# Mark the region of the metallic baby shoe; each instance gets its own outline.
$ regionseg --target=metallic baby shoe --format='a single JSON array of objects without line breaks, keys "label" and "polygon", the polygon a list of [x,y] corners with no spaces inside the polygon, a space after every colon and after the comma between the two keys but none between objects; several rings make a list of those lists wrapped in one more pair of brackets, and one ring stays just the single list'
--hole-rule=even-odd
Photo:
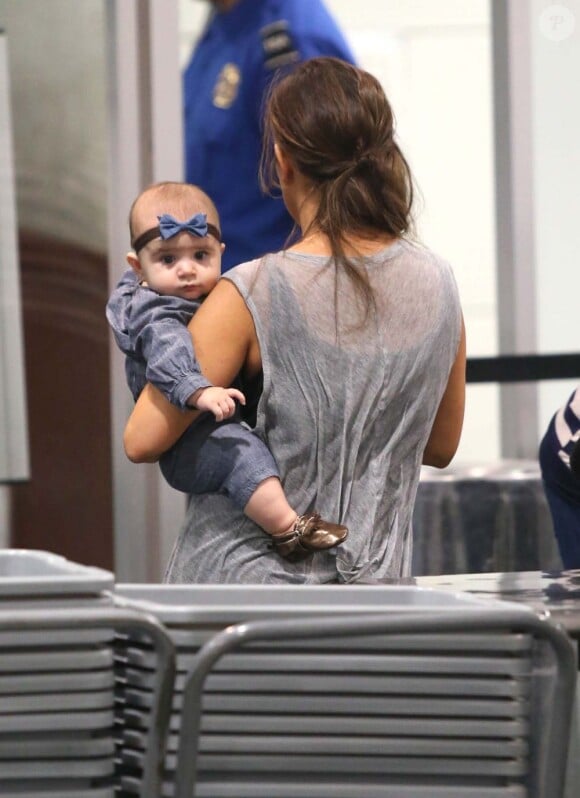
[{"label": "metallic baby shoe", "polygon": [[346,526],[331,523],[322,519],[317,512],[306,515],[298,516],[291,531],[286,535],[272,537],[274,548],[281,556],[294,558],[298,558],[314,551],[329,549],[341,544],[346,538],[349,530]]}]

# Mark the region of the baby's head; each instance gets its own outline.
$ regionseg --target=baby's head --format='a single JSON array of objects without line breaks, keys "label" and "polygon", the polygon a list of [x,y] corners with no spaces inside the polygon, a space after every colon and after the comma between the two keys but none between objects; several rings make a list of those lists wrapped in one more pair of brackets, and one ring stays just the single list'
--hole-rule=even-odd
[{"label": "baby's head", "polygon": [[127,256],[127,261],[142,282],[161,295],[171,295],[193,300],[207,295],[215,286],[221,274],[221,256],[225,248],[220,239],[218,212],[213,202],[203,191],[194,185],[176,182],[165,182],[150,185],[134,201],[129,214],[129,226],[133,250]]}]

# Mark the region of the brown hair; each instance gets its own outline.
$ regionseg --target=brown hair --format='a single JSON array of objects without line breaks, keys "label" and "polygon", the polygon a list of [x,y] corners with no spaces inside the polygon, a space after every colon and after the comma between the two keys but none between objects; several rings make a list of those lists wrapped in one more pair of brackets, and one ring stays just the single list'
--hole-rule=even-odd
[{"label": "brown hair", "polygon": [[301,63],[289,74],[273,85],[266,105],[264,145],[261,168],[262,185],[266,188],[279,187],[275,169],[274,142],[288,155],[297,168],[311,183],[319,198],[319,208],[309,230],[319,230],[328,237],[334,261],[348,276],[365,309],[363,325],[374,302],[372,289],[359,259],[348,256],[345,250],[349,234],[371,239],[379,233],[397,237],[410,231],[413,184],[410,169],[394,138],[394,120],[390,105],[378,80],[360,68],[331,57],[319,57]]}]

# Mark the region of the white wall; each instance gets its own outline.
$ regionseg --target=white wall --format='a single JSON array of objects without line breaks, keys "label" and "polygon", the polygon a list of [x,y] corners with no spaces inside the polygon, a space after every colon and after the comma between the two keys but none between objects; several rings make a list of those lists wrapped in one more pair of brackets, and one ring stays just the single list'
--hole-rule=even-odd
[{"label": "white wall", "polygon": [[[580,72],[580,0],[569,0],[556,4],[538,0],[532,0],[532,48],[534,163],[535,195],[538,223],[535,227],[537,306],[537,339],[539,352],[577,352],[580,348],[580,309],[578,304],[580,259],[580,93],[578,87],[578,76]],[[544,428],[556,408],[565,401],[580,380],[544,383],[540,388],[540,428]]]}]

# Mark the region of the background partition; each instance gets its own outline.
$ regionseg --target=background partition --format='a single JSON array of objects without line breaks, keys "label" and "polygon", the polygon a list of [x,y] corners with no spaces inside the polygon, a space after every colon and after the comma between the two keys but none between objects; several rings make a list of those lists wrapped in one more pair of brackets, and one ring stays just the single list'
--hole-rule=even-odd
[{"label": "background partition", "polygon": [[[162,0],[107,0],[108,85],[109,89],[109,214],[108,219],[109,285],[115,285],[125,265],[125,255],[129,248],[127,226],[128,210],[134,198],[146,184],[160,180],[180,180],[182,175],[181,140],[181,98],[177,38],[177,7]],[[138,581],[155,581],[160,577],[184,513],[185,497],[168,487],[156,466],[137,466],[129,462],[123,452],[122,433],[133,402],[126,384],[122,354],[110,338],[112,437],[115,545],[115,568],[118,575]]]},{"label": "background partition", "polygon": [[[14,179],[9,67],[6,34],[0,28],[0,483],[29,478],[28,438],[23,354],[24,350],[21,311],[16,209]],[[4,495],[0,493],[0,506],[4,501]]]}]

